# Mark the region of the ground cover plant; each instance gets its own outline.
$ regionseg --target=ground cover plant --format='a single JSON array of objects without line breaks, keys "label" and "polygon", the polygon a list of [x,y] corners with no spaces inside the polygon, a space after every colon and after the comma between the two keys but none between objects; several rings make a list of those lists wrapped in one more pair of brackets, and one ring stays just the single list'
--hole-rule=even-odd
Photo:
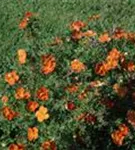
[{"label": "ground cover plant", "polygon": [[0,39],[0,134],[0,150],[101,150],[135,150],[135,112],[134,108],[135,98],[135,28],[134,26],[135,18],[134,14],[135,10],[135,1],[127,0],[69,0],[6,0],[1,2],[0,9],[0,14],[1,18],[0,25],[1,30]]}]

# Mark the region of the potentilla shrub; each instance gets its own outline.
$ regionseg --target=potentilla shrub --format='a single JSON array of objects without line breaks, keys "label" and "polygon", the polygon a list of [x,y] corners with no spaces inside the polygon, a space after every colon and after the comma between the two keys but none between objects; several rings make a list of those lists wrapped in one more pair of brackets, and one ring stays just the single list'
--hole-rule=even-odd
[{"label": "potentilla shrub", "polygon": [[40,31],[41,27],[39,21],[40,17],[34,13],[30,12],[26,12],[19,24],[18,29],[25,44],[17,49],[12,60],[13,65],[6,68],[7,72],[3,72],[2,79],[3,88],[1,90],[1,97],[0,106],[1,110],[0,115],[0,149],[5,150],[69,150],[98,150],[133,149],[134,145],[135,109],[134,111],[135,91],[135,63],[133,57],[135,53],[131,50],[134,49],[135,34],[117,27],[114,31],[106,31],[102,33],[91,29],[90,24],[100,18],[100,14],[89,17],[88,22],[84,22],[79,20],[72,22],[66,33],[48,43],[43,43],[40,40]]}]

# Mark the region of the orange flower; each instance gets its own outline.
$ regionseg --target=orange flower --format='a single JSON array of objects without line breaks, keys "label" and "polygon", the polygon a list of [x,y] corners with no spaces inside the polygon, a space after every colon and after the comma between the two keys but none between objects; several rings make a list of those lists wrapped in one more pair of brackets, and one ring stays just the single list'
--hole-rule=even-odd
[{"label": "orange flower", "polygon": [[16,89],[15,98],[19,100],[24,99],[29,99],[31,97],[30,93],[23,88],[24,87],[20,87]]},{"label": "orange flower", "polygon": [[73,22],[70,26],[70,29],[73,31],[79,31],[87,25],[83,22],[81,21],[77,21]]},{"label": "orange flower", "polygon": [[134,71],[135,71],[135,64],[132,62],[128,62],[126,67],[127,71],[131,72]]},{"label": "orange flower", "polygon": [[35,111],[39,106],[39,104],[37,102],[33,101],[29,101],[27,105],[27,109],[32,112],[36,112]]},{"label": "orange flower", "polygon": [[107,73],[108,69],[108,67],[106,63],[104,62],[100,62],[102,63],[97,63],[95,69],[95,73],[99,75],[103,76]]},{"label": "orange flower", "polygon": [[75,60],[71,61],[71,69],[73,72],[80,73],[80,72],[85,70],[86,68],[86,66],[81,62],[77,59],[73,59]]},{"label": "orange flower", "polygon": [[116,83],[116,84],[113,85],[113,88],[116,93],[121,97],[123,97],[127,94],[128,90],[128,88],[126,87],[120,87],[120,85]]},{"label": "orange flower", "polygon": [[123,145],[123,141],[125,137],[126,136],[127,136],[129,132],[129,128],[124,124],[120,124],[122,125],[119,125],[118,130],[114,131],[111,135],[112,139],[115,144],[119,146]]},{"label": "orange flower", "polygon": [[102,33],[104,34],[100,35],[99,40],[99,42],[103,43],[108,42],[112,39],[110,38],[108,33]]},{"label": "orange flower", "polygon": [[56,60],[54,56],[50,54],[46,54],[48,55],[43,55],[42,58],[42,66],[41,70],[45,75],[49,74],[53,72],[56,66]]},{"label": "orange flower", "polygon": [[35,116],[36,116],[38,121],[40,122],[44,122],[43,121],[48,119],[49,118],[48,109],[46,107],[42,106],[41,105],[39,109],[36,113]]},{"label": "orange flower", "polygon": [[120,126],[118,127],[120,131],[121,131],[123,136],[127,136],[129,132],[129,128],[124,124],[120,124],[122,125],[118,125]]},{"label": "orange flower", "polygon": [[109,53],[106,59],[107,62],[117,60],[118,61],[121,56],[121,53],[115,48],[113,48]]},{"label": "orange flower", "polygon": [[46,87],[42,86],[42,88],[41,86],[37,92],[37,98],[43,101],[45,101],[49,99],[49,91]]},{"label": "orange flower", "polygon": [[127,113],[127,119],[128,123],[129,123],[133,126],[135,127],[135,111],[133,110],[129,110]]},{"label": "orange flower", "polygon": [[10,72],[5,74],[5,80],[9,85],[13,85],[19,80],[19,76],[17,75],[16,71],[12,71]]},{"label": "orange flower", "polygon": [[29,18],[33,16],[33,13],[31,12],[26,12],[25,15],[26,18]]},{"label": "orange flower", "polygon": [[27,27],[28,23],[28,19],[26,18],[25,18],[22,20],[21,21],[19,25],[19,29],[25,29]]},{"label": "orange flower", "polygon": [[26,51],[24,49],[20,49],[17,51],[19,63],[22,64],[26,63],[26,59],[27,55]]},{"label": "orange flower", "polygon": [[24,17],[21,21],[19,25],[20,30],[21,29],[25,29],[27,26],[29,21],[33,14],[30,12],[26,12]]},{"label": "orange flower", "polygon": [[9,98],[5,95],[4,96],[3,95],[1,99],[2,101],[4,103],[8,102]]},{"label": "orange flower", "polygon": [[123,30],[119,28],[116,28],[112,37],[112,38],[116,40],[121,39],[127,37],[127,33]]},{"label": "orange flower", "polygon": [[17,115],[18,117],[18,113],[14,111],[10,108],[7,106],[6,105],[3,109],[3,113],[4,117],[8,119],[9,121],[13,120]]},{"label": "orange flower", "polygon": [[24,150],[25,149],[23,144],[10,144],[9,146],[9,150]]},{"label": "orange flower", "polygon": [[45,141],[44,144],[43,142],[41,146],[43,150],[57,150],[57,149],[56,145],[54,141],[48,140],[49,141]]},{"label": "orange flower", "polygon": [[122,135],[121,131],[114,131],[111,135],[111,137],[114,143],[115,144],[119,146],[123,145],[124,136]]},{"label": "orange flower", "polygon": [[28,140],[31,141],[35,141],[38,137],[38,128],[36,127],[31,127],[33,128],[28,128],[28,133],[27,137],[28,135]]},{"label": "orange flower", "polygon": [[84,35],[83,32],[79,31],[73,31],[71,37],[72,40],[77,41],[81,39]]},{"label": "orange flower", "polygon": [[70,86],[66,87],[66,90],[71,93],[74,93],[78,91],[79,86],[76,84],[71,84]]},{"label": "orange flower", "polygon": [[93,31],[93,30],[89,30],[83,33],[84,38],[85,37],[92,37],[97,35],[96,32]]},{"label": "orange flower", "polygon": [[111,60],[106,63],[107,69],[108,71],[112,69],[115,69],[118,65],[118,61],[116,60]]}]

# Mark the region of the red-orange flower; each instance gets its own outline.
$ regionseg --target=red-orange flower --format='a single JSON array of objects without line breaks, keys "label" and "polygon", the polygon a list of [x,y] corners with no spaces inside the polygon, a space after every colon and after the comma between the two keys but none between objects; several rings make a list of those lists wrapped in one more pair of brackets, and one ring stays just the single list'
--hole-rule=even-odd
[{"label": "red-orange flower", "polygon": [[26,18],[25,18],[22,20],[21,21],[19,25],[19,29],[25,29],[27,27],[28,23],[28,19]]},{"label": "red-orange flower", "polygon": [[121,39],[127,37],[127,33],[123,30],[119,28],[116,28],[112,37],[113,39],[118,40],[116,39]]},{"label": "red-orange flower", "polygon": [[19,79],[19,77],[17,73],[15,72],[17,71],[12,71],[5,74],[5,81],[10,85],[14,85]]},{"label": "red-orange flower", "polygon": [[4,117],[10,121],[13,120],[17,115],[18,117],[18,113],[12,110],[10,107],[6,106],[3,108],[3,113]]},{"label": "red-orange flower", "polygon": [[122,135],[121,131],[118,130],[117,132],[117,130],[115,131],[111,134],[111,137],[114,143],[115,144],[119,146],[123,145],[124,136]]},{"label": "red-orange flower", "polygon": [[120,124],[122,125],[119,125],[118,130],[115,130],[111,135],[111,137],[114,143],[119,146],[123,145],[123,141],[126,136],[127,136],[129,132],[129,128],[124,124]]},{"label": "red-orange flower", "polygon": [[42,64],[41,71],[46,75],[51,73],[55,70],[56,64],[56,60],[54,56],[50,54],[46,54],[48,55],[43,55],[42,58]]},{"label": "red-orange flower", "polygon": [[120,126],[118,127],[121,132],[122,132],[123,136],[127,136],[129,132],[129,128],[124,124],[120,124],[122,125],[118,125]]},{"label": "red-orange flower", "polygon": [[31,94],[22,87],[20,87],[16,89],[15,98],[19,100],[25,99],[29,99],[31,96]]},{"label": "red-orange flower", "polygon": [[108,71],[108,67],[106,63],[104,62],[100,62],[102,63],[97,63],[95,69],[95,73],[102,76],[106,75],[106,74]]},{"label": "red-orange flower", "polygon": [[17,51],[18,59],[19,63],[21,64],[25,64],[26,62],[27,53],[26,52],[24,49],[20,49]]},{"label": "red-orange flower", "polygon": [[19,25],[20,30],[21,29],[25,29],[27,26],[29,22],[29,21],[33,14],[30,12],[26,12],[24,17],[21,21]]},{"label": "red-orange flower", "polygon": [[127,63],[126,67],[127,71],[131,72],[134,71],[135,71],[135,64],[131,61]]},{"label": "red-orange flower", "polygon": [[101,43],[109,42],[111,39],[108,33],[103,33],[101,36],[100,34],[99,41]]},{"label": "red-orange flower", "polygon": [[86,67],[82,62],[77,59],[73,59],[75,60],[71,61],[71,69],[73,72],[80,73],[80,72],[85,70],[86,68]]},{"label": "red-orange flower", "polygon": [[29,101],[27,105],[27,109],[32,112],[36,112],[35,111],[39,106],[39,104],[37,102],[33,101]]},{"label": "red-orange flower", "polygon": [[41,100],[45,101],[49,99],[49,91],[46,87],[42,86],[42,88],[41,86],[37,92],[37,98]]},{"label": "red-orange flower", "polygon": [[77,92],[79,88],[79,85],[75,84],[73,84],[69,85],[69,86],[65,88],[68,92],[73,93]]},{"label": "red-orange flower", "polygon": [[31,127],[33,128],[28,128],[28,135],[27,136],[29,141],[35,141],[38,137],[38,128],[36,127]]},{"label": "red-orange flower", "polygon": [[43,122],[43,121],[48,119],[49,118],[48,109],[46,107],[42,106],[40,106],[38,111],[37,111],[35,115],[37,119],[39,122]]},{"label": "red-orange flower", "polygon": [[87,25],[83,22],[81,21],[77,21],[73,22],[70,26],[70,29],[73,31],[79,31]]},{"label": "red-orange flower", "polygon": [[47,140],[49,141],[45,141],[44,144],[43,142],[41,146],[43,150],[57,150],[57,148],[55,142],[51,140]]},{"label": "red-orange flower", "polygon": [[25,150],[25,148],[23,144],[10,144],[9,146],[9,150]]},{"label": "red-orange flower", "polygon": [[25,15],[26,18],[29,18],[33,16],[33,13],[31,12],[26,12]]}]

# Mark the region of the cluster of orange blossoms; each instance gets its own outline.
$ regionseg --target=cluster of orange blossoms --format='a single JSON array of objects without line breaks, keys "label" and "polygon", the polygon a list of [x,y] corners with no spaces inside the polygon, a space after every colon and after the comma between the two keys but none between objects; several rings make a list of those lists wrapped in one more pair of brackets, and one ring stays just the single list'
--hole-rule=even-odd
[{"label": "cluster of orange blossoms", "polygon": [[56,66],[56,60],[54,56],[50,54],[46,54],[48,55],[43,55],[42,58],[42,69],[41,67],[42,74],[43,72],[46,76],[47,75],[53,72]]},{"label": "cluster of orange blossoms", "polygon": [[115,144],[119,146],[123,145],[123,141],[126,136],[127,136],[129,132],[129,128],[124,124],[121,124],[118,128],[118,130],[115,130],[111,135],[112,139]]},{"label": "cluster of orange blossoms", "polygon": [[[135,64],[131,61],[127,63],[124,55],[115,48],[113,48],[109,53],[104,62],[97,63],[95,69],[96,74],[103,76],[109,71],[116,68],[120,60],[122,68],[130,72],[135,70]],[[98,34],[92,30],[82,31],[88,24],[81,21],[74,21],[70,26],[71,32],[71,40],[77,41],[84,37],[93,37]],[[40,106],[38,102],[34,101],[28,101],[26,107],[28,111],[35,113],[35,116],[38,122],[42,122],[45,120],[49,119],[50,116],[47,108],[42,105]],[[129,40],[134,41],[135,37],[134,33],[125,32],[124,30],[120,29],[116,29],[111,37],[108,32],[105,32],[98,37],[98,42],[103,43],[109,42],[113,39],[120,39],[124,38]],[[56,57],[51,54],[47,54],[42,56],[42,60],[41,71],[44,75],[50,74],[55,71],[56,67]],[[111,135],[113,142],[120,147],[123,143],[124,138],[128,135],[129,131],[128,127],[124,123],[118,127],[118,130],[115,130]],[[75,73],[79,73],[87,69],[86,65],[78,59],[73,59],[70,64],[70,70]],[[91,82],[89,86],[88,86],[78,95],[78,99],[82,100],[87,97],[87,93],[89,89],[101,86],[105,84],[98,80]],[[31,93],[22,87],[16,88],[15,97],[18,100],[22,100],[26,99],[27,100],[31,98]],[[19,81],[19,76],[16,71],[12,71],[5,74],[5,80],[8,84],[12,86]],[[42,101],[47,101],[49,98],[49,91],[50,90],[43,86],[37,90],[36,95],[37,98]],[[83,120],[88,123],[95,123],[97,119],[95,115],[90,113],[84,112],[75,119],[78,120]],[[27,131],[27,137],[29,141],[34,141],[38,139],[39,135],[39,131],[37,127],[29,127]],[[11,109],[10,107],[6,106],[3,109],[3,115],[6,119],[11,120],[18,116],[19,114]],[[31,12],[27,12],[22,20],[19,25],[19,29],[26,29],[30,20],[33,15]],[[19,49],[17,52],[17,56],[18,62],[22,65],[26,63],[27,53],[25,49]],[[44,150],[57,150],[55,142],[51,140],[49,140],[42,143],[41,148]],[[113,87],[114,91],[121,97],[123,97],[127,94],[128,90],[126,87],[121,87],[117,83]],[[127,114],[127,119],[130,124],[135,126],[135,111],[131,110]],[[64,89],[71,93],[78,92],[79,88],[79,84],[72,84]],[[24,145],[20,144],[10,144],[9,150],[23,150],[25,149]],[[67,110],[72,110],[76,109],[75,102],[70,102],[65,105]],[[101,103],[110,108],[114,106],[114,103],[111,101],[107,101],[102,100]],[[63,42],[61,38],[56,38],[52,45],[62,44]],[[101,16],[96,15],[95,16],[89,17],[89,21],[97,19]],[[3,95],[2,99],[3,103],[8,102],[8,97]]]},{"label": "cluster of orange blossoms", "polygon": [[19,25],[19,28],[22,29],[26,29],[26,28],[28,25],[30,18],[34,15],[30,12],[26,12],[26,13],[24,17],[21,21]]}]

